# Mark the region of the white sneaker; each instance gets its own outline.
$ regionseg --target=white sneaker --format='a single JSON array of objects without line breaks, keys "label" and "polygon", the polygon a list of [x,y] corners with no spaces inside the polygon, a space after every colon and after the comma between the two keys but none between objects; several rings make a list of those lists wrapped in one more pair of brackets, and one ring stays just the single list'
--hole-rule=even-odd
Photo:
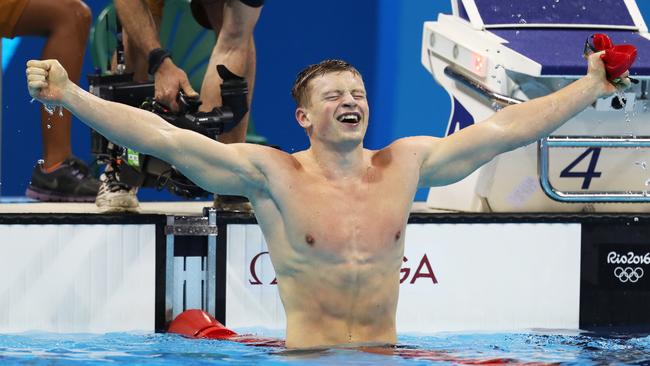
[{"label": "white sneaker", "polygon": [[137,187],[132,187],[122,182],[120,182],[115,172],[116,171],[105,171],[100,177],[101,184],[95,202],[100,212],[139,212],[139,203],[136,195],[137,191]]}]

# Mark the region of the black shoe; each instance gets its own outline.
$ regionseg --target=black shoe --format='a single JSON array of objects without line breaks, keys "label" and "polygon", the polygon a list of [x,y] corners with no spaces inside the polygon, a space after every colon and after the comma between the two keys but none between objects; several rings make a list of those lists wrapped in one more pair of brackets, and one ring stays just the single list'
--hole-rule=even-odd
[{"label": "black shoe", "polygon": [[89,170],[85,163],[74,156],[70,156],[55,170],[49,173],[45,173],[42,169],[40,163],[34,167],[30,183],[26,191],[26,195],[31,198],[41,201],[66,202],[94,202],[99,190],[100,182],[89,174]]}]

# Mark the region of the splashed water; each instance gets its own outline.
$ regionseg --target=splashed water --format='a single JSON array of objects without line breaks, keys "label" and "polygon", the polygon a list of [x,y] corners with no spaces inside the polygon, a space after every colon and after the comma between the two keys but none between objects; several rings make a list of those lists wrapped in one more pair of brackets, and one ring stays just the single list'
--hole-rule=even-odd
[{"label": "splashed water", "polygon": [[44,159],[39,159],[37,162],[37,163],[39,166],[43,166],[45,162]]},{"label": "splashed water", "polygon": [[43,102],[43,107],[46,112],[50,115],[53,115],[56,110],[56,106],[51,105],[44,103]]},{"label": "splashed water", "polygon": [[[58,106],[45,103],[43,103],[44,110],[50,115],[54,115],[54,114],[57,110],[59,107],[58,116],[63,117],[64,114],[62,106]],[[35,103],[33,102],[38,101],[34,98],[31,98],[30,103]]]},{"label": "splashed water", "polygon": [[644,182],[645,186],[650,186],[650,179],[648,179]]},{"label": "splashed water", "polygon": [[631,123],[631,116],[626,107],[626,101],[625,94],[623,90],[617,90],[616,93],[615,93],[623,107],[622,107],[624,114],[626,123],[629,124]]}]

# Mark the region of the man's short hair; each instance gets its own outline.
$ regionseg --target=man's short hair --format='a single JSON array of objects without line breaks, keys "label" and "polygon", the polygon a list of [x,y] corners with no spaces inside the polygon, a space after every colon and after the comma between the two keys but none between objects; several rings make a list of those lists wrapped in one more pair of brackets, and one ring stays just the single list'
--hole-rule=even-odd
[{"label": "man's short hair", "polygon": [[350,64],[344,61],[332,59],[321,61],[320,63],[310,65],[301,71],[298,75],[294,83],[291,93],[294,100],[298,106],[306,106],[309,102],[309,82],[316,77],[330,73],[348,71],[361,77],[359,71]]}]

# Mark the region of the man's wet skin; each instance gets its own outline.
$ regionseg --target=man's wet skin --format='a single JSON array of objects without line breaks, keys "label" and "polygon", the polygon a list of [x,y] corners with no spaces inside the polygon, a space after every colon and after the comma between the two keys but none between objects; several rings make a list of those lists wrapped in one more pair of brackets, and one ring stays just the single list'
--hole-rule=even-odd
[{"label": "man's wet skin", "polygon": [[[399,276],[404,248],[404,231],[419,173],[417,161],[400,152],[399,143],[378,152],[363,149],[361,143],[367,127],[368,109],[363,82],[352,72],[328,73],[311,81],[311,104],[307,109],[311,124],[312,148],[289,156],[280,152],[264,158],[274,161],[274,169],[268,172],[269,193],[251,197],[256,214],[268,243],[277,276],[279,289],[287,317],[287,346],[291,348],[364,343],[391,344],[396,343],[395,318],[399,286]],[[334,165],[324,159],[340,162],[341,156],[349,159],[349,164]]]}]

